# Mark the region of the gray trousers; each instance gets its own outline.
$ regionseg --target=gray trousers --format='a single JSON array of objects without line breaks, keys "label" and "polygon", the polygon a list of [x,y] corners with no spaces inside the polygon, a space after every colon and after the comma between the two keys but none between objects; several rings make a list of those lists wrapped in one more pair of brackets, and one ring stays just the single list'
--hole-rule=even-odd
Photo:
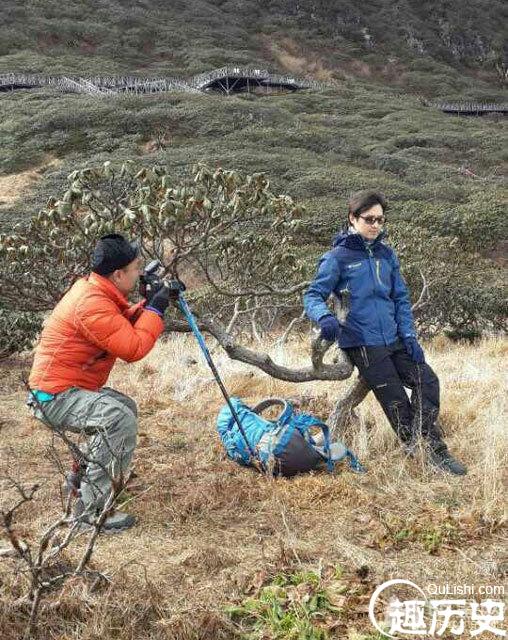
[{"label": "gray trousers", "polygon": [[96,392],[73,387],[56,395],[55,398],[34,408],[34,416],[52,427],[79,434],[90,436],[86,455],[90,460],[87,464],[86,471],[81,483],[81,497],[86,509],[101,508],[110,493],[111,479],[128,470],[134,451],[137,437],[137,404],[129,397],[106,386]]}]

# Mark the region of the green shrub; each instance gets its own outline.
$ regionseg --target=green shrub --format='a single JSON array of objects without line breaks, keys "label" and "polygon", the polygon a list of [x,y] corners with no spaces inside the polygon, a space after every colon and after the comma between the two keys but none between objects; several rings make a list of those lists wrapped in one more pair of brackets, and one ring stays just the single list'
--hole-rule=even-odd
[{"label": "green shrub", "polygon": [[391,155],[381,155],[374,158],[374,164],[375,168],[383,171],[387,171],[395,174],[400,176],[404,176],[408,167],[408,163],[405,159],[401,158]]},{"label": "green shrub", "polygon": [[41,329],[42,325],[42,318],[40,314],[21,311],[12,311],[0,307],[0,360],[25,350],[31,349],[34,341]]}]

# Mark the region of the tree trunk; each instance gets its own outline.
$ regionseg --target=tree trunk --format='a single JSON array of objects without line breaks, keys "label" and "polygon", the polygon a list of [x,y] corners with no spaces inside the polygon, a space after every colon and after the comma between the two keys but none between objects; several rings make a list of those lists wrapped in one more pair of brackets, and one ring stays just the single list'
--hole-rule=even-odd
[{"label": "tree trunk", "polygon": [[347,442],[350,438],[351,432],[358,420],[354,410],[365,398],[369,392],[369,388],[362,378],[358,377],[352,383],[346,392],[336,403],[327,421],[328,426],[330,427],[331,437],[332,441],[337,438]]}]

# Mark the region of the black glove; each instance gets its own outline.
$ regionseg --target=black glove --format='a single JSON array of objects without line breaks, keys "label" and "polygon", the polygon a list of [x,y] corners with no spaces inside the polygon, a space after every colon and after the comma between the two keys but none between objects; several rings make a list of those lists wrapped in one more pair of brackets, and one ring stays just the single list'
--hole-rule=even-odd
[{"label": "black glove", "polygon": [[425,363],[425,358],[424,353],[422,348],[415,337],[407,337],[402,339],[404,344],[405,349],[412,361],[418,364],[422,364]]},{"label": "black glove", "polygon": [[164,281],[161,279],[154,279],[149,281],[141,283],[140,290],[141,295],[146,298],[146,305],[149,306],[156,293],[161,290],[164,286]]},{"label": "black glove", "polygon": [[157,290],[155,294],[151,298],[149,303],[144,309],[149,310],[157,312],[162,318],[169,304],[170,293],[170,289],[165,285]]},{"label": "black glove", "polygon": [[327,315],[320,319],[318,323],[321,329],[320,338],[325,340],[329,342],[333,342],[337,340],[340,334],[342,329],[340,323],[335,317],[331,315]]},{"label": "black glove", "polygon": [[181,293],[186,290],[186,286],[182,281],[178,279],[173,279],[175,280],[171,280],[167,283],[169,288],[169,298],[173,300],[177,300],[180,294]]}]

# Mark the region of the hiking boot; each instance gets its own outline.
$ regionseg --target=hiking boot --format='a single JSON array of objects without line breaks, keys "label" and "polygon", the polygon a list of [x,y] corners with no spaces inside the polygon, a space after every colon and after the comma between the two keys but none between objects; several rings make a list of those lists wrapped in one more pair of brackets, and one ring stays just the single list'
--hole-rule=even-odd
[{"label": "hiking boot", "polygon": [[[122,532],[132,527],[136,523],[136,518],[130,514],[117,510],[107,516],[100,530],[100,533],[109,534],[114,534]],[[74,510],[74,519],[80,522],[80,527],[84,529],[88,529],[92,528],[99,514],[96,509],[86,509],[82,499],[77,499]]]},{"label": "hiking boot", "polygon": [[444,443],[439,443],[438,445],[430,446],[428,456],[428,462],[435,468],[453,475],[462,476],[467,474],[467,467],[455,458],[453,456],[449,451],[447,447]]}]

